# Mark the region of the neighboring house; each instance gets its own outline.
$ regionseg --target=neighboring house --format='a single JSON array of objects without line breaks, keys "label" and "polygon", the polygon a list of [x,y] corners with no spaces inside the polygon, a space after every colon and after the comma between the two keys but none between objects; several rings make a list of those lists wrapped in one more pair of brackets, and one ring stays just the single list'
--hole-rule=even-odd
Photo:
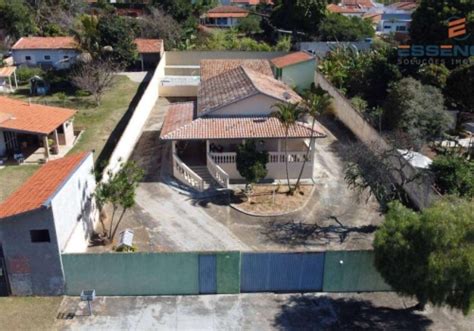
[{"label": "neighboring house", "polygon": [[395,10],[400,10],[404,11],[411,12],[415,11],[418,6],[418,4],[416,0],[404,0],[406,1],[397,2],[386,6],[386,8],[392,9]]},{"label": "neighboring house", "polygon": [[243,8],[236,6],[220,6],[210,10],[205,14],[202,15],[200,19],[202,25],[213,27],[229,28],[234,27],[238,25],[240,20],[247,17],[249,15],[249,11]]},{"label": "neighboring house", "polygon": [[96,185],[93,169],[93,161],[92,152],[76,154],[50,162],[39,169],[15,192],[0,205],[0,269],[0,295],[63,295],[65,281],[61,258],[62,252],[84,252],[89,244],[89,238],[98,220],[98,212],[94,202],[93,195]]},{"label": "neighboring house", "polygon": [[300,51],[272,59],[271,62],[274,68],[274,74],[277,79],[282,81],[286,84],[299,91],[303,91],[310,88],[312,83],[314,82],[314,75],[316,67],[316,62],[315,57],[306,52]]},{"label": "neighboring house", "polygon": [[72,119],[76,112],[71,109],[60,108],[28,103],[24,101],[4,97],[0,97],[0,158],[11,158],[35,161],[46,161],[52,157],[63,155],[70,150],[75,142],[76,138],[73,127]]},{"label": "neighboring house", "polygon": [[15,43],[11,49],[14,62],[16,66],[39,66],[44,68],[65,69],[69,68],[75,61],[77,56],[79,55],[78,45],[73,37],[23,37]]},{"label": "neighboring house", "polygon": [[330,4],[327,6],[327,10],[332,13],[338,13],[348,17],[353,16],[361,17],[365,14],[375,9],[376,4],[370,0],[342,0],[337,4]]},{"label": "neighboring house", "polygon": [[160,60],[164,52],[164,45],[163,40],[159,39],[148,39],[138,38],[134,40],[137,47],[137,50],[139,54],[139,58],[141,69],[142,71],[152,69],[156,67]]},{"label": "neighboring house", "polygon": [[[296,103],[301,101],[301,97],[285,84],[274,77],[268,60],[230,60],[219,59],[201,61],[201,81],[198,91],[197,102],[176,103],[170,105],[161,132],[160,139],[172,143],[173,175],[182,182],[200,191],[204,191],[215,183],[227,189],[231,183],[243,181],[236,167],[236,153],[238,145],[247,139],[257,140],[258,149],[269,151],[268,174],[266,180],[282,180],[286,179],[284,144],[286,131],[283,125],[272,115],[275,103]],[[288,132],[288,150],[289,174],[292,181],[297,178],[306,154],[308,139],[313,133],[315,137],[325,137],[318,128],[314,133],[306,123],[298,122]],[[313,176],[314,148],[306,163],[302,178],[310,181]]]},{"label": "neighboring house", "polygon": [[398,33],[399,34],[408,34],[410,25],[412,20],[411,13],[404,11],[387,11],[382,14],[380,21],[377,28],[377,33],[385,35],[394,34]]}]

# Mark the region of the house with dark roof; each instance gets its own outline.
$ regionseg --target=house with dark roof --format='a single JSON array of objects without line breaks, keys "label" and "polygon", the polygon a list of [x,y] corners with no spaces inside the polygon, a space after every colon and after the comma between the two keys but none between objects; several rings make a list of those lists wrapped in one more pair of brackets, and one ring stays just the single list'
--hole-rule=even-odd
[{"label": "house with dark roof", "polygon": [[49,69],[67,69],[73,64],[80,53],[78,48],[79,46],[74,37],[22,37],[11,48],[15,66],[40,66]]},{"label": "house with dark roof", "polygon": [[282,81],[286,84],[299,91],[303,91],[310,88],[312,83],[314,82],[314,74],[316,67],[316,60],[314,56],[309,53],[303,51],[299,51],[278,57],[271,60],[276,78]]},{"label": "house with dark roof", "polygon": [[62,253],[85,252],[91,235],[98,220],[98,212],[92,196],[96,186],[93,170],[94,160],[91,152],[83,152],[46,163],[38,170],[16,191],[0,204],[0,295],[63,295],[65,281],[61,258]]},{"label": "house with dark roof", "polygon": [[73,118],[76,112],[75,110],[29,103],[24,101],[0,96],[0,159],[2,164],[10,159],[19,162],[47,162],[48,160],[63,156],[71,149],[76,141],[76,134],[73,127]]},{"label": "house with dark roof", "polygon": [[[256,141],[258,149],[268,151],[269,160],[266,166],[268,171],[266,180],[272,182],[286,179],[286,158],[288,158],[289,179],[296,180],[304,162],[302,179],[310,182],[313,178],[314,160],[314,146],[310,146],[310,137],[322,138],[326,135],[318,125],[313,129],[302,118],[286,132],[285,127],[272,114],[276,110],[274,106],[278,103],[296,104],[302,101],[301,97],[288,85],[274,77],[271,66],[276,64],[283,67],[304,60],[297,56],[288,58],[275,58],[275,63],[267,59],[203,59],[200,64],[201,79],[197,91],[197,102],[174,103],[169,106],[159,138],[170,143],[174,177],[183,183],[199,191],[203,191],[214,186],[226,188],[243,180],[236,166],[237,149],[239,144],[250,139]],[[283,150],[286,143],[288,154]],[[306,153],[309,146],[310,154]]]},{"label": "house with dark roof", "polygon": [[249,11],[247,9],[236,6],[219,6],[211,9],[200,17],[200,23],[205,26],[212,27],[229,28],[234,27],[238,25],[240,20],[247,17],[249,15]]}]

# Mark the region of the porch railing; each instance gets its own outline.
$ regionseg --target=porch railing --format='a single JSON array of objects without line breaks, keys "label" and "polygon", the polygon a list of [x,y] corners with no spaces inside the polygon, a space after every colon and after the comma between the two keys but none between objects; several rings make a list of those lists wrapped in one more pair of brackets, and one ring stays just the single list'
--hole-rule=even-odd
[{"label": "porch railing", "polygon": [[217,164],[212,159],[208,153],[207,158],[207,166],[208,170],[211,175],[219,184],[220,185],[225,188],[229,188],[229,181],[230,179],[228,174]]},{"label": "porch railing", "polygon": [[[228,152],[226,153],[209,153],[210,158],[217,164],[223,164],[236,163],[236,152]],[[288,152],[288,163],[299,163],[304,161],[306,157],[306,152]],[[269,163],[285,163],[285,159],[286,155],[284,152],[269,152]],[[311,152],[305,161],[311,162],[312,157]]]},{"label": "porch railing", "polygon": [[177,155],[173,153],[173,173],[174,177],[186,184],[194,188],[200,192],[204,192],[204,182],[202,178],[198,175],[183,162]]}]

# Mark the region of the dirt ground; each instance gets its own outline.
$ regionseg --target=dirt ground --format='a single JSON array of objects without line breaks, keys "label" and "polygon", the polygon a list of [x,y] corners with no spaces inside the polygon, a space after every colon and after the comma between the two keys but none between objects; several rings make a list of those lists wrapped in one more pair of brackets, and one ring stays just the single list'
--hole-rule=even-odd
[{"label": "dirt ground", "polygon": [[0,300],[0,330],[8,330],[12,331],[17,330],[52,330],[56,320],[57,312],[62,300],[62,297],[2,297]]},{"label": "dirt ground", "polygon": [[[226,250],[257,251],[310,251],[371,249],[374,233],[383,218],[380,212],[378,203],[372,198],[360,197],[345,184],[343,171],[344,157],[342,149],[349,140],[347,133],[331,119],[322,118],[321,125],[327,134],[327,138],[317,140],[315,167],[314,190],[304,208],[299,211],[284,216],[258,217],[246,215],[230,207],[231,200],[228,194],[214,191],[197,194],[171,177],[170,145],[159,141],[159,136],[162,122],[169,103],[183,100],[169,100],[161,98],[152,113],[131,158],[145,170],[145,177],[137,191],[137,204],[126,215],[119,229],[132,228],[135,232],[135,244],[139,251],[203,251]],[[101,251],[100,247],[89,251]]]},{"label": "dirt ground", "polygon": [[313,187],[312,185],[302,185],[294,194],[290,195],[288,194],[289,190],[286,184],[280,185],[254,185],[252,189],[252,193],[247,196],[243,190],[241,189],[234,190],[234,196],[237,201],[233,202],[232,206],[241,211],[258,216],[279,215],[295,211],[303,207],[310,198]]},{"label": "dirt ground", "polygon": [[474,326],[474,316],[464,317],[458,312],[452,311],[445,307],[439,308],[428,306],[425,311],[419,312],[412,309],[414,302],[402,298],[392,293],[374,293],[358,294],[354,293],[334,294],[323,293],[313,294],[284,294],[263,293],[257,294],[157,297],[99,297],[94,304],[94,316],[88,316],[85,304],[75,297],[66,297],[59,311],[65,316],[75,314],[72,319],[58,319],[54,328],[61,330],[260,330],[420,330],[472,330]]}]

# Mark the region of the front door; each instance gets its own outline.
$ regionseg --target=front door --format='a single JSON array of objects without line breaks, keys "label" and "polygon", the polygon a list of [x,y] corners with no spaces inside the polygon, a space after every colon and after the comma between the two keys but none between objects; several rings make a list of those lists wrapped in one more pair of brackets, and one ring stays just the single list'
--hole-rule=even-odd
[{"label": "front door", "polygon": [[4,260],[2,247],[0,244],[0,296],[8,296],[9,294],[9,290],[7,277],[6,266],[5,260]]}]

